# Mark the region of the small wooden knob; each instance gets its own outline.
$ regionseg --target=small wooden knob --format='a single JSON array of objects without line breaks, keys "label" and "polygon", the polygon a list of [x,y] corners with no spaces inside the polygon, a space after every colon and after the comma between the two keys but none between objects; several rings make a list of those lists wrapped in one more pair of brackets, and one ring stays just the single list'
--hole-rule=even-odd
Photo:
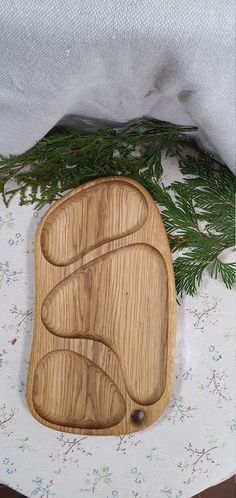
[{"label": "small wooden knob", "polygon": [[131,414],[131,417],[134,423],[139,424],[141,424],[143,422],[145,415],[145,414],[142,410],[136,409],[138,410],[134,410]]}]

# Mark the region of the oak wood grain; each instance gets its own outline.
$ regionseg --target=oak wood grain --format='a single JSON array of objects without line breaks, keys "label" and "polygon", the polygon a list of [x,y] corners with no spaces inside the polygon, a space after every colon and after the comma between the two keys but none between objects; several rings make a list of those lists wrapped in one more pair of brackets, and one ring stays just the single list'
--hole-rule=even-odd
[{"label": "oak wood grain", "polygon": [[117,179],[116,183],[102,183],[87,189],[83,192],[80,192],[69,199],[65,204],[60,206],[49,215],[42,229],[41,238],[41,248],[46,259],[54,265],[66,265],[75,261],[90,250],[104,243],[134,232],[142,226],[147,217],[147,204],[145,199],[138,189],[134,188],[132,184],[125,184]]},{"label": "oak wood grain", "polygon": [[[29,407],[36,419],[45,425],[58,430],[83,434],[98,434],[105,435],[126,433],[142,429],[155,421],[163,411],[169,399],[174,371],[175,349],[175,304],[176,298],[172,262],[167,238],[160,215],[152,198],[142,186],[132,179],[111,177],[92,181],[71,192],[51,207],[44,216],[38,228],[35,242],[36,282],[35,323],[27,390]],[[85,419],[80,419],[80,426],[69,426],[59,417],[60,422],[50,421],[35,408],[33,398],[35,373],[43,356],[58,350],[77,353],[92,361],[109,376],[125,402],[126,411],[122,419],[112,426],[87,427]],[[135,410],[142,411],[144,415],[140,423],[132,415]],[[68,380],[61,380],[61,389],[65,389]],[[113,215],[116,219],[113,234],[111,227]],[[105,394],[100,395],[101,404],[106,402]],[[93,200],[93,189],[97,196],[97,202]],[[100,217],[109,217],[106,221],[101,222]],[[105,209],[102,200],[104,195],[106,200]],[[128,220],[119,221],[120,216]],[[87,193],[90,200],[85,200]],[[109,212],[109,201],[112,207]]]},{"label": "oak wood grain", "polygon": [[107,374],[93,362],[85,357],[74,352],[62,350],[56,350],[45,355],[39,362],[35,371],[33,389],[33,403],[39,415],[50,422],[76,428],[76,427],[94,429],[104,428],[113,426],[120,422],[125,414],[126,407],[125,402],[118,388]]},{"label": "oak wood grain", "polygon": [[165,388],[166,376],[166,362],[167,350],[162,345],[166,343],[168,306],[167,299],[167,277],[165,263],[159,252],[154,248],[146,244],[133,244],[110,252],[106,255],[94,260],[59,283],[49,294],[44,301],[42,308],[42,320],[47,329],[53,333],[63,337],[85,337],[103,342],[114,351],[118,358],[128,392],[133,400],[144,405],[151,404],[159,400]]}]

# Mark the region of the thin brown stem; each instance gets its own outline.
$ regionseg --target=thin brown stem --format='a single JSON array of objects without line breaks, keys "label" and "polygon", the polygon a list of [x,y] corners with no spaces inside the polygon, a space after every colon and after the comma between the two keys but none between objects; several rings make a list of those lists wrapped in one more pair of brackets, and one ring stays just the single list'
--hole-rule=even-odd
[{"label": "thin brown stem", "polygon": [[7,423],[13,418],[14,414],[14,413],[12,410],[11,413],[9,416],[9,417],[2,421],[0,421],[0,426],[3,426]]},{"label": "thin brown stem", "polygon": [[189,238],[183,237],[169,233],[168,234],[168,238],[173,239],[179,240],[180,241],[184,243],[189,243],[192,241]]}]

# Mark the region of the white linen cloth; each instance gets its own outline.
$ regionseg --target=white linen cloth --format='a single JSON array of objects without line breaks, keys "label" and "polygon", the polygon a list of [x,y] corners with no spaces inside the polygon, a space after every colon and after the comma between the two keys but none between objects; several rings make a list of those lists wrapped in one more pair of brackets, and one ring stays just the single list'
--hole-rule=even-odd
[{"label": "white linen cloth", "polygon": [[0,154],[20,153],[31,147],[41,138],[66,114],[75,114],[82,117],[122,122],[145,115],[182,124],[197,124],[200,129],[200,141],[211,150],[215,151],[232,168],[234,157],[234,0],[33,0],[1,0],[0,5]]}]

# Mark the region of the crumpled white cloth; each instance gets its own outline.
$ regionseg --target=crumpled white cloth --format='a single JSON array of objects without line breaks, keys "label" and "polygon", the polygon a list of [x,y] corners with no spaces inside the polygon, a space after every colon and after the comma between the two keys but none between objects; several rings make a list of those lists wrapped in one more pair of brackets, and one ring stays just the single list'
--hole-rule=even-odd
[{"label": "crumpled white cloth", "polygon": [[92,118],[122,122],[145,115],[186,125],[195,124],[200,127],[199,141],[215,152],[232,168],[234,163],[235,138],[234,99],[234,55],[234,0],[39,0],[1,0],[0,5],[0,153],[4,155],[22,152],[31,147],[53,127],[64,115],[74,114],[82,118]]}]

